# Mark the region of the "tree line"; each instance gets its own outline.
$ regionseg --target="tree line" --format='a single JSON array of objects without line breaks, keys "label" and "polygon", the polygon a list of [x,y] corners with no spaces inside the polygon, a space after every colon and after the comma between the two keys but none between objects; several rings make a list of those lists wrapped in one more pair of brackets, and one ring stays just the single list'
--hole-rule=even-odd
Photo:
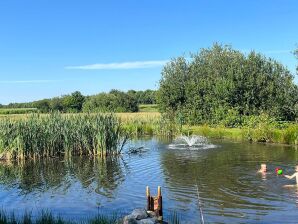
[{"label": "tree line", "polygon": [[[163,68],[160,83],[160,87],[157,94],[158,103],[161,111],[183,122],[191,124],[217,124],[224,123],[229,126],[235,126],[243,121],[243,118],[249,116],[257,116],[264,113],[277,120],[288,121],[295,121],[298,117],[298,87],[294,82],[294,77],[288,69],[280,63],[253,51],[247,54],[235,50],[230,46],[226,46],[215,44],[210,48],[202,49],[200,52],[191,54],[189,58],[183,57],[179,57],[172,60]],[[295,54],[298,56],[298,49]]]},{"label": "tree line", "polygon": [[36,108],[43,113],[47,113],[53,111],[58,111],[67,113],[90,112],[137,112],[139,104],[156,104],[156,90],[150,90],[140,91],[130,90],[126,92],[116,90],[112,90],[107,93],[101,93],[94,95],[88,96],[84,96],[81,92],[77,91],[70,94],[59,97],[55,97],[50,99],[44,99],[36,101],[24,103],[11,103],[8,105],[0,105],[0,108]]}]

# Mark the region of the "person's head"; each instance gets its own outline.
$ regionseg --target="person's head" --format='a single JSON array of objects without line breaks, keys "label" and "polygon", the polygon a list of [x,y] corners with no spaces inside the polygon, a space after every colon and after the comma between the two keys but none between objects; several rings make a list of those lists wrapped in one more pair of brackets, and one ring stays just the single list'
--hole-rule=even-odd
[{"label": "person's head", "polygon": [[266,164],[261,164],[261,171],[266,172],[267,171],[267,167]]},{"label": "person's head", "polygon": [[296,172],[298,172],[298,166],[297,164],[295,168]]}]

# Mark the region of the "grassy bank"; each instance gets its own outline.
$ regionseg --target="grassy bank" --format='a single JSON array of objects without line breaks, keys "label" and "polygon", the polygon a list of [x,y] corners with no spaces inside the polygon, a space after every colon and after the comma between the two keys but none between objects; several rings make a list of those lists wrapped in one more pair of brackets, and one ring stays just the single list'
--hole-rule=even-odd
[{"label": "grassy bank", "polygon": [[202,135],[206,137],[220,139],[227,139],[239,141],[263,142],[272,143],[277,143],[294,145],[298,145],[298,124],[291,124],[284,128],[251,128],[247,127],[239,128],[228,128],[220,126],[216,127],[211,127],[206,125],[200,126],[196,126],[186,127],[182,130],[185,134],[189,134]]}]

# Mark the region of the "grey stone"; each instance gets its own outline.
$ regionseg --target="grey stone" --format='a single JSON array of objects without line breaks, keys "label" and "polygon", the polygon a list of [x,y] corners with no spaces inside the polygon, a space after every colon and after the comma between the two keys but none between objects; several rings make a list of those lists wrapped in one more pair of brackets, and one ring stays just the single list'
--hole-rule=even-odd
[{"label": "grey stone", "polygon": [[156,213],[153,211],[147,211],[148,216],[151,218],[156,217]]},{"label": "grey stone", "polygon": [[144,219],[148,218],[148,215],[145,209],[135,209],[131,214],[131,216],[138,220]]},{"label": "grey stone", "polygon": [[136,222],[139,224],[154,224],[158,223],[158,222],[157,218],[149,218],[145,219],[139,220]]},{"label": "grey stone", "polygon": [[123,220],[123,224],[138,224],[138,223],[134,217],[135,216],[130,215],[126,215],[128,216],[125,216]]}]

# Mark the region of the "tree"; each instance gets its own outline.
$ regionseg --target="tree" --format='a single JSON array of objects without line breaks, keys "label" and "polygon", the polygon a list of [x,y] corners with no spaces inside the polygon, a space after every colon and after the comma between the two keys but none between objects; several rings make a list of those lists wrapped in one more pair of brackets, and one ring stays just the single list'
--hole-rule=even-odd
[{"label": "tree", "polygon": [[44,100],[37,101],[34,103],[36,108],[41,112],[44,113],[46,113],[50,111],[50,104],[48,99],[42,99]]},{"label": "tree", "polygon": [[82,109],[83,104],[85,100],[85,97],[78,91],[75,92],[70,95],[67,95],[63,97],[62,101],[63,107],[65,112],[80,112]]},{"label": "tree", "polygon": [[63,111],[64,107],[63,109],[63,103],[61,98],[57,97],[53,98],[50,100],[50,107],[52,111]]},{"label": "tree", "polygon": [[87,98],[83,106],[83,111],[86,112],[137,112],[138,110],[138,105],[136,99],[131,94],[133,94],[131,91],[130,94],[128,94],[118,90],[112,90],[108,93],[101,93],[94,96],[91,96]]},{"label": "tree", "polygon": [[191,60],[181,57],[174,59],[163,68],[162,75],[158,92],[158,99],[160,110],[174,116],[183,115],[190,124],[200,124],[205,123],[218,124],[225,120],[229,116],[238,117],[254,115],[258,115],[264,112],[277,119],[282,120],[294,120],[297,116],[297,110],[294,109],[297,104],[297,98],[298,94],[297,87],[293,81],[293,75],[283,65],[276,61],[266,57],[253,51],[247,55],[233,49],[229,46],[223,46],[215,43],[211,48],[203,49],[198,53],[191,55]]},{"label": "tree", "polygon": [[160,82],[160,87],[157,94],[157,101],[159,105],[161,110],[165,112],[172,112],[177,111],[180,106],[185,104],[186,100],[186,84],[189,78],[189,67],[187,63],[185,58],[181,57],[173,60],[164,67],[162,73],[162,78]]}]

